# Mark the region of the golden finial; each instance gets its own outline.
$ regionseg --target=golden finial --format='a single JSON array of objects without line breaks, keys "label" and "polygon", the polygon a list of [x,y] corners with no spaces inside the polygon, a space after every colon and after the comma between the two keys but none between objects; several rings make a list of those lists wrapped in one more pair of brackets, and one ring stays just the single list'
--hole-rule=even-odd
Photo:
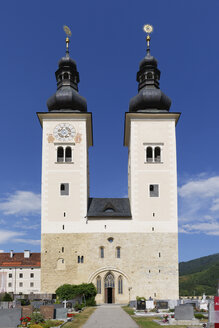
[{"label": "golden finial", "polygon": [[69,43],[70,41],[69,36],[70,38],[72,34],[70,29],[66,24],[65,26],[64,24],[63,29],[67,36],[66,37],[66,54],[69,54]]},{"label": "golden finial", "polygon": [[153,31],[153,26],[149,24],[147,24],[143,26],[143,30],[147,33],[146,42],[147,40],[147,52],[150,52],[150,35]]}]

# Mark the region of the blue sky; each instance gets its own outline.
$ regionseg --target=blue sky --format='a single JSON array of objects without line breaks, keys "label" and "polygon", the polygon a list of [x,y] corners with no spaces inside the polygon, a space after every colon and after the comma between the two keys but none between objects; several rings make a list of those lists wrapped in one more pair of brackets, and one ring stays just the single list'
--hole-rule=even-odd
[{"label": "blue sky", "polygon": [[140,0],[112,0],[108,2],[102,0],[60,1],[54,0],[40,1],[12,0],[1,2],[0,39],[1,44],[0,59],[0,95],[1,125],[0,134],[1,156],[0,185],[0,249],[7,251],[40,250],[40,199],[41,177],[41,128],[35,113],[39,111],[47,111],[46,101],[56,90],[55,72],[58,61],[65,51],[65,37],[62,27],[66,23],[72,30],[70,49],[71,56],[76,60],[80,76],[79,93],[87,99],[88,109],[93,115],[94,147],[89,151],[91,193],[91,197],[123,197],[127,195],[127,149],[123,147],[124,115],[128,109],[129,101],[137,92],[136,74],[140,60],[144,57],[146,48],[145,37],[142,26],[147,23],[153,24],[154,28],[151,43],[151,53],[157,58],[161,76],[160,87],[172,100],[171,111],[183,112],[177,127],[178,180],[179,192],[179,259],[183,261],[218,252],[219,226],[219,154],[218,149],[219,131],[218,127],[219,113],[218,97],[219,91],[219,51],[218,38],[219,22],[218,18],[219,8],[218,0],[205,1],[201,0],[156,0],[152,1]]}]

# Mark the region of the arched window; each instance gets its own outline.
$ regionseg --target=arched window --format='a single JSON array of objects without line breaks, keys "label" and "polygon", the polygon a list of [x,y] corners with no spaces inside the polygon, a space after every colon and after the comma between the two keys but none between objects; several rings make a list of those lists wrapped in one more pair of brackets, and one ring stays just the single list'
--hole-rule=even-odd
[{"label": "arched window", "polygon": [[155,147],[155,162],[160,162],[161,160],[161,151],[160,147]]},{"label": "arched window", "polygon": [[148,162],[152,162],[153,158],[152,152],[153,153],[152,147],[147,147],[146,154],[146,161]]},{"label": "arched window", "polygon": [[116,257],[119,258],[121,257],[121,247],[116,247]]},{"label": "arched window", "polygon": [[100,257],[103,258],[104,258],[104,247],[101,246],[100,249]]},{"label": "arched window", "polygon": [[113,288],[115,287],[114,276],[113,277],[112,273],[108,273],[108,274],[105,278],[105,288]]},{"label": "arched window", "polygon": [[118,279],[118,294],[123,294],[123,281],[122,276],[119,276]]},{"label": "arched window", "polygon": [[103,211],[107,213],[112,213],[116,211],[112,208],[107,208]]},{"label": "arched window", "polygon": [[65,262],[63,258],[61,258],[57,260],[57,270],[64,270],[65,268]]},{"label": "arched window", "polygon": [[68,79],[69,78],[69,74],[68,73],[64,73],[64,79]]},{"label": "arched window", "polygon": [[101,278],[99,275],[96,280],[96,282],[97,294],[101,294]]},{"label": "arched window", "polygon": [[151,72],[147,73],[147,79],[152,79],[153,76]]},{"label": "arched window", "polygon": [[84,263],[84,256],[81,256],[81,263]]},{"label": "arched window", "polygon": [[63,147],[58,147],[57,152],[57,162],[64,162],[64,151]]},{"label": "arched window", "polygon": [[79,255],[78,257],[78,263],[82,262],[81,261],[81,259]]},{"label": "arched window", "polygon": [[67,162],[71,162],[72,160],[72,151],[71,147],[66,147],[65,152],[65,161]]}]

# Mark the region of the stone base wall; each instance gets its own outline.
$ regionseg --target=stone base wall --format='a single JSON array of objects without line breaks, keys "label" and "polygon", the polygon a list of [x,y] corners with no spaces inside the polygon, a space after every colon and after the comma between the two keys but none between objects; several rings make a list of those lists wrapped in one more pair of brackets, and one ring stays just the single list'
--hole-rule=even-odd
[{"label": "stone base wall", "polygon": [[[78,233],[72,234],[63,233],[61,234],[42,234],[41,267],[41,292],[46,293],[54,293],[57,288],[64,283],[77,284],[93,282],[95,286],[97,277],[101,278],[101,294],[97,294],[96,299],[98,304],[106,302],[106,292],[104,286],[104,280],[107,274],[111,272],[114,278],[114,292],[115,303],[126,303],[134,299],[138,296],[156,299],[178,299],[179,295],[178,282],[178,244],[177,233]],[[122,294],[118,294],[118,278],[122,276]],[[104,258],[101,258],[100,247],[104,247]],[[120,258],[117,258],[116,247],[120,247]],[[113,237],[113,241],[109,242],[109,237]]]}]

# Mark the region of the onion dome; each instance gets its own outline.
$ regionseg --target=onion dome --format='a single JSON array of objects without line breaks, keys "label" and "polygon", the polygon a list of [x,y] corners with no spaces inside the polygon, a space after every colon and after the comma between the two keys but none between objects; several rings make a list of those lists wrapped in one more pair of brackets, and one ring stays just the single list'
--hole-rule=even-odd
[{"label": "onion dome", "polygon": [[56,78],[57,82],[57,89],[56,93],[49,98],[47,102],[47,106],[49,111],[62,112],[70,112],[74,111],[79,112],[87,112],[87,106],[86,99],[80,95],[78,92],[79,74],[77,70],[76,62],[69,56],[69,49],[68,45],[69,43],[69,39],[67,36],[66,41],[66,56],[61,58],[58,64],[59,66],[58,70],[55,73]]},{"label": "onion dome", "polygon": [[160,75],[160,71],[157,67],[157,61],[150,53],[150,37],[151,36],[147,35],[147,54],[142,60],[139,65],[139,70],[137,74],[138,90],[138,94],[130,100],[129,109],[130,112],[168,112],[171,105],[171,99],[167,96],[160,90],[159,85]]}]

